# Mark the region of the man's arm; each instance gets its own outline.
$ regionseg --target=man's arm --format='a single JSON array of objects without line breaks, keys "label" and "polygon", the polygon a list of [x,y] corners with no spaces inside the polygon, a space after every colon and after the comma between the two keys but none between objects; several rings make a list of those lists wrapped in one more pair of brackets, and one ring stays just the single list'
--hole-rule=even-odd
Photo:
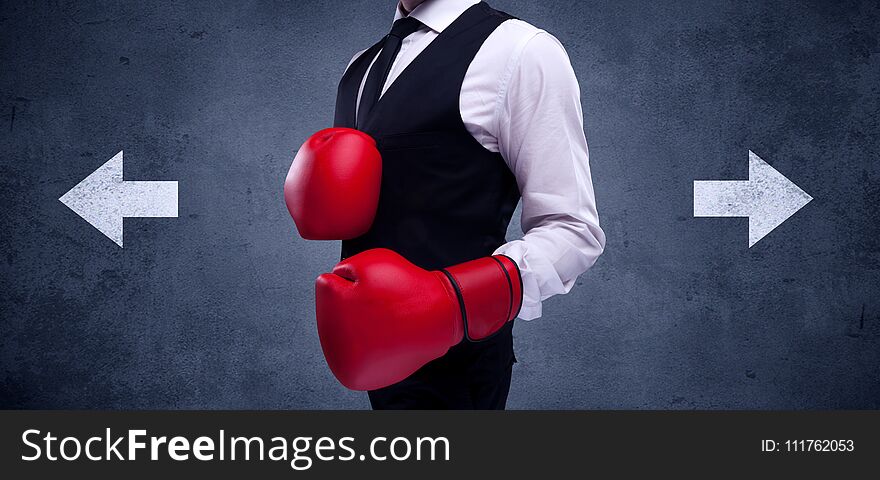
[{"label": "man's arm", "polygon": [[588,150],[583,128],[583,119],[578,82],[564,48],[551,34],[540,32],[531,37],[523,47],[509,78],[497,104],[495,132],[500,152],[516,177],[522,197],[522,214],[521,221],[524,237],[506,244],[496,250],[495,254],[503,254],[515,260],[521,269],[524,288],[523,306],[519,317],[527,320],[541,316],[541,301],[553,295],[567,293],[572,287],[577,277],[592,266],[604,249],[605,236],[599,224],[588,158]]}]

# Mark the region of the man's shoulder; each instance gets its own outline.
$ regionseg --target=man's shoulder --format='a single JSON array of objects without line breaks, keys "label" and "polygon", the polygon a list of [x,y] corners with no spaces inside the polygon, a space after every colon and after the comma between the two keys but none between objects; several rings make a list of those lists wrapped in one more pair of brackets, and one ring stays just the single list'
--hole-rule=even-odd
[{"label": "man's shoulder", "polygon": [[351,66],[362,54],[368,50],[368,47],[367,49],[363,49],[354,54],[354,55],[349,61],[345,69],[346,72]]},{"label": "man's shoulder", "polygon": [[547,31],[522,20],[514,18],[506,21],[499,25],[486,41],[496,53],[506,52],[515,57],[533,57],[535,61],[540,61],[542,56],[548,53],[554,54],[564,50],[558,39]]},{"label": "man's shoulder", "polygon": [[546,31],[518,18],[512,18],[500,24],[490,36],[489,40],[508,45],[511,49],[515,49],[516,45],[521,45],[527,42],[535,36],[545,34],[549,35]]}]

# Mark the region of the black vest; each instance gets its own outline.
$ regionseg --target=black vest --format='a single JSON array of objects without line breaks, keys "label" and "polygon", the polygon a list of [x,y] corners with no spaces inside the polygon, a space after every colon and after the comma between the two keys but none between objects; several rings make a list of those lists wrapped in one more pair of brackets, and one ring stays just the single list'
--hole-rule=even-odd
[{"label": "black vest", "polygon": [[459,100],[462,81],[474,57],[488,36],[503,22],[512,17],[481,2],[467,9],[409,64],[382,96],[363,125],[356,125],[356,105],[359,87],[371,61],[381,48],[381,41],[362,54],[349,68],[339,84],[334,125],[338,127],[358,128],[376,139],[383,163],[380,196],[376,217],[370,230],[362,236],[342,243],[342,258],[347,257],[368,249],[382,247],[392,249],[420,267],[434,270],[488,255],[505,242],[506,229],[520,196],[515,179],[500,154],[486,150],[467,130],[460,116]]}]

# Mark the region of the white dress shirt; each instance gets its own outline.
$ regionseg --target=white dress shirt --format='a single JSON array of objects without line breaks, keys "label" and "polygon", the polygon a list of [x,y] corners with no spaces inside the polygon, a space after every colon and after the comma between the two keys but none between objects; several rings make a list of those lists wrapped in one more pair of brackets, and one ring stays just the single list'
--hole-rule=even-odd
[{"label": "white dress shirt", "polygon": [[[569,292],[578,276],[592,266],[604,249],[605,237],[599,225],[589,165],[578,83],[566,52],[557,39],[548,33],[520,20],[510,20],[501,24],[486,40],[468,68],[461,87],[459,107],[465,127],[487,150],[500,153],[516,178],[522,198],[521,225],[525,236],[500,246],[495,253],[507,255],[519,265],[523,282],[523,305],[518,318],[529,320],[542,316],[541,302],[551,296]],[[407,66],[462,13],[480,0],[427,0],[408,14],[424,24],[422,28],[404,39],[382,90],[383,94]],[[394,21],[405,16],[398,4]],[[363,50],[355,55],[352,62],[362,54]],[[366,74],[360,88],[362,92]]]}]

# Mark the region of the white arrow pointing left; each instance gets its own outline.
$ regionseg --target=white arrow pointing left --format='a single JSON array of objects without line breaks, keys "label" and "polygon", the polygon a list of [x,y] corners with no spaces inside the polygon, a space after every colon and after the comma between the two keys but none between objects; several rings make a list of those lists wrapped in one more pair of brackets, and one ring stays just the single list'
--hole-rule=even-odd
[{"label": "white arrow pointing left", "polygon": [[123,181],[123,151],[121,151],[62,196],[59,200],[121,247],[123,246],[123,217],[178,217],[178,181]]}]

